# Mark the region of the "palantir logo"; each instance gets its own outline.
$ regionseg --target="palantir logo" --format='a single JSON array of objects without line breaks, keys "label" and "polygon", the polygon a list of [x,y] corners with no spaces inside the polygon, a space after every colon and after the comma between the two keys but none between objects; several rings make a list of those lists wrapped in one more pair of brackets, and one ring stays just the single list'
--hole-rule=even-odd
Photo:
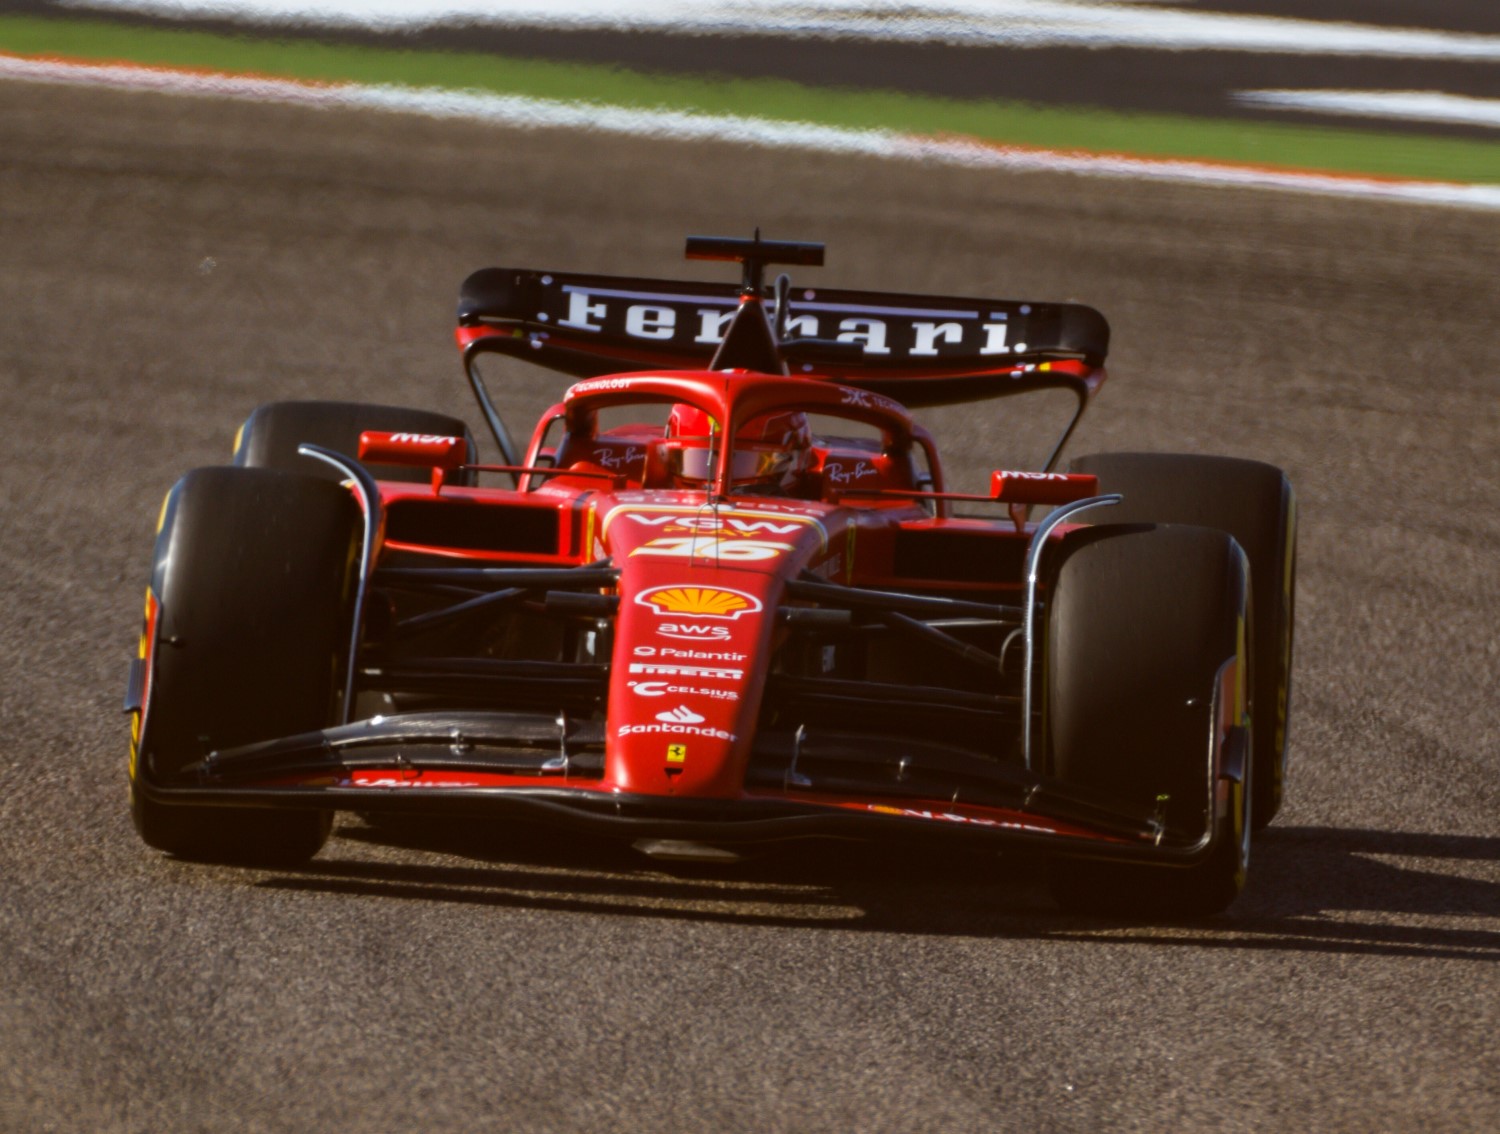
[{"label": "palantir logo", "polygon": [[666,711],[656,714],[656,719],[661,722],[675,724],[697,724],[704,721],[705,717],[694,712],[684,705],[680,705],[675,709]]}]

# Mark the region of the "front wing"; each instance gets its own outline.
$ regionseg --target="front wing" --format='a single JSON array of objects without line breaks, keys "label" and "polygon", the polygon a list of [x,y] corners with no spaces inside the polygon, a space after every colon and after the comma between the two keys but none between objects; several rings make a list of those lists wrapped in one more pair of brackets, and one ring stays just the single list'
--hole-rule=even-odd
[{"label": "front wing", "polygon": [[443,815],[519,821],[634,840],[670,839],[729,846],[823,838],[886,841],[978,841],[1065,856],[1190,866],[1214,854],[1230,785],[1245,775],[1246,743],[1240,728],[1209,744],[1203,830],[1180,832],[1120,801],[1080,791],[1024,769],[971,760],[940,745],[920,746],[868,736],[765,733],[758,737],[743,794],[733,798],[687,798],[629,793],[604,785],[602,723],[515,713],[410,713],[359,722],[208,755],[169,787],[140,775],[134,789],[159,804],[342,810],[376,814]]}]

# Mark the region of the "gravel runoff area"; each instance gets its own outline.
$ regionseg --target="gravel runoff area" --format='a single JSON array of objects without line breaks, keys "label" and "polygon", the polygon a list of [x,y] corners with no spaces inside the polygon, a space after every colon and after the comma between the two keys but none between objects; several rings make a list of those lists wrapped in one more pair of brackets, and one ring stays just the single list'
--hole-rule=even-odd
[{"label": "gravel runoff area", "polygon": [[[1493,214],[1262,193],[957,170],[865,159],[499,129],[480,124],[0,83],[0,572],[0,716],[6,731],[0,833],[0,1131],[731,1130],[1480,1130],[1500,1114],[1500,838],[1495,671],[1500,658],[1500,449]],[[1116,375],[1072,449],[1157,448],[1253,455],[1287,467],[1301,495],[1303,531],[1290,803],[1255,848],[1251,887],[1227,916],[1193,925],[1130,925],[1059,917],[1024,861],[809,850],[727,870],[664,869],[611,845],[460,828],[414,837],[381,834],[350,818],[309,868],[281,873],[188,866],[151,853],[134,838],[124,806],[126,724],[119,711],[160,496],[183,468],[226,461],[235,426],[258,401],[292,397],[358,398],[470,413],[449,333],[457,284],[471,268],[496,263],[657,275],[711,273],[677,259],[685,232],[746,233],[757,223],[770,236],[828,242],[828,285],[1084,300],[1112,318]],[[1006,458],[1007,406],[925,412],[963,485]],[[521,429],[562,387],[516,364],[504,402]]]}]

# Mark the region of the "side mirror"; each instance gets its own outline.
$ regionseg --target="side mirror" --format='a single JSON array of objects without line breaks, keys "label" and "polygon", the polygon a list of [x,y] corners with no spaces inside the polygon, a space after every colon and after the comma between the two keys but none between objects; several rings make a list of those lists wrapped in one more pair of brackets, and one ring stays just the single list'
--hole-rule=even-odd
[{"label": "side mirror", "polygon": [[363,431],[360,436],[358,454],[360,460],[383,464],[439,469],[450,471],[462,467],[467,461],[467,446],[463,438],[450,436],[376,431]]},{"label": "side mirror", "polygon": [[1095,475],[1048,472],[1011,471],[992,471],[990,495],[993,500],[1007,503],[1059,505],[1089,498],[1098,495],[1098,479]]}]

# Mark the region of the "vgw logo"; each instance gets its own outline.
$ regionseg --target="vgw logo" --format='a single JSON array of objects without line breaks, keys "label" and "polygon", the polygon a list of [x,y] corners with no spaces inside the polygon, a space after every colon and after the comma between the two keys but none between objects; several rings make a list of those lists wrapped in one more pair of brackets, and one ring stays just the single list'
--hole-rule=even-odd
[{"label": "vgw logo", "polygon": [[622,517],[639,524],[670,530],[683,530],[735,536],[748,536],[758,534],[777,536],[796,534],[807,521],[780,522],[763,519],[744,519],[733,517],[682,515],[650,515],[628,512]]}]

